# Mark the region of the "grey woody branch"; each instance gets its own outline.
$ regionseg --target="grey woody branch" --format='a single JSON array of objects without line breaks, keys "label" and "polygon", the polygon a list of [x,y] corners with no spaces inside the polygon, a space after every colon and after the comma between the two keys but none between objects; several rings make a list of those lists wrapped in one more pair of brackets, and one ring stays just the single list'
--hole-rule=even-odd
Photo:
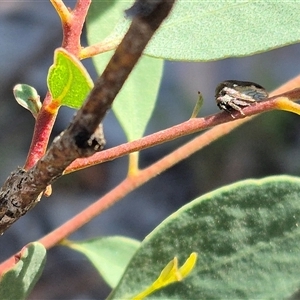
[{"label": "grey woody branch", "polygon": [[133,16],[131,26],[118,47],[103,73],[99,78],[84,105],[78,112],[69,126],[61,135],[54,140],[44,157],[41,158],[32,169],[26,171],[20,168],[14,171],[8,178],[0,190],[0,235],[30,209],[35,206],[40,199],[47,186],[62,175],[67,166],[77,158],[87,157],[102,149],[104,144],[104,140],[100,124],[106,113],[110,108],[116,96],[141,55],[148,42],[156,30],[169,13],[175,0],[141,0],[136,2],[132,8],[127,11],[128,15]]}]

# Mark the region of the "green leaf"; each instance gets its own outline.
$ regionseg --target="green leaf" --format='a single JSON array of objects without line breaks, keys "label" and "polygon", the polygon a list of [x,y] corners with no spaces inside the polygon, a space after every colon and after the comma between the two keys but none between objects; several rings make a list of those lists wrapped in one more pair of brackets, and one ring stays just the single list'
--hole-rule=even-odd
[{"label": "green leaf", "polygon": [[37,92],[34,88],[26,84],[18,84],[14,86],[13,91],[16,101],[22,106],[33,114],[34,118],[36,118],[38,113],[39,112],[42,105],[40,101],[40,97]]},{"label": "green leaf", "polygon": [[299,253],[300,243],[300,179],[288,176],[275,176],[260,180],[247,180],[218,189],[199,198],[186,205],[169,217],[161,224],[142,242],[141,246],[130,262],[122,278],[120,283],[110,296],[110,299],[129,299],[147,287],[156,279],[157,275],[169,260],[176,255],[181,262],[192,252],[198,252],[198,260],[194,270],[184,281],[170,285],[150,295],[147,299],[280,299],[287,299],[300,288],[300,257]]},{"label": "green leaf", "polygon": [[89,42],[91,44],[98,43],[104,40],[107,41],[113,41],[122,38],[128,27],[130,23],[130,19],[126,19],[124,11],[132,6],[134,0],[126,0],[124,1],[92,1],[88,14],[87,21],[87,30]]},{"label": "green leaf", "polygon": [[133,255],[139,247],[140,243],[136,240],[123,237],[116,236],[114,237],[109,237],[97,238],[79,242],[65,241],[64,240],[63,245],[67,246],[75,250],[80,252],[86,256],[91,262],[95,267],[107,283],[107,284],[113,288],[117,285],[125,269]]},{"label": "green leaf", "polygon": [[[133,70],[113,104],[113,110],[126,134],[128,140],[134,140],[142,137],[152,114],[155,105],[163,70],[163,60],[143,56]],[[124,16],[124,9],[129,8],[132,1],[121,1],[114,3],[104,1],[102,2],[94,1],[91,6],[87,21],[88,40],[90,45],[100,42],[113,30],[117,20],[122,19],[121,27],[126,28]],[[93,58],[98,74],[102,73],[113,53],[103,53]],[[114,40],[119,35],[114,35],[109,37]],[[98,13],[103,12],[102,15]]]},{"label": "green leaf", "polygon": [[28,244],[25,249],[22,253],[20,259],[16,265],[11,269],[4,273],[5,274],[1,277],[0,286],[0,296],[1,300],[6,300],[27,299],[28,296],[41,275],[46,261],[46,250],[43,245],[37,242],[33,242],[35,243]]},{"label": "green leaf", "polygon": [[[175,5],[169,17],[162,25],[149,44],[144,53],[156,57],[172,60],[195,61],[206,61],[250,55],[274,49],[299,42],[300,38],[300,20],[298,15],[299,5],[299,1],[266,1],[262,0],[254,1],[236,1],[232,0],[214,1],[200,0],[194,1],[178,0]],[[124,19],[120,19],[114,30],[108,40],[116,36],[122,36],[127,28],[124,25]]]},{"label": "green leaf", "polygon": [[129,141],[135,140],[143,136],[144,132],[154,110],[162,76],[163,66],[162,60],[153,59],[149,57],[143,56],[139,61],[137,65],[126,82],[121,92],[118,96],[113,106],[113,110],[117,117]]},{"label": "green leaf", "polygon": [[90,91],[93,86],[93,83],[88,73],[84,67],[78,59],[66,50],[62,48],[55,49],[54,58],[54,63],[49,69],[47,80],[48,87],[54,102],[55,101],[62,105],[69,106],[69,107],[77,109],[81,107],[83,103]]}]

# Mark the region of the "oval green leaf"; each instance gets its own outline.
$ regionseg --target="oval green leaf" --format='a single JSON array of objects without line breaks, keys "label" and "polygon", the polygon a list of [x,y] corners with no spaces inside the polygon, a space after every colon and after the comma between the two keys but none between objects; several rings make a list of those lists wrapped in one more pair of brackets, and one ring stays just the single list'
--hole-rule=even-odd
[{"label": "oval green leaf", "polygon": [[112,288],[116,287],[130,260],[140,245],[140,242],[136,240],[118,236],[112,237],[104,237],[86,240],[80,242],[66,241],[62,244],[80,252],[86,256],[98,271],[103,278],[107,283]]},{"label": "oval green leaf", "polygon": [[[115,100],[112,108],[118,119],[129,141],[137,139],[143,136],[144,132],[149,121],[155,106],[158,92],[163,70],[163,60],[143,56],[135,67]],[[122,29],[127,27],[123,24],[127,22],[124,18],[124,9],[129,8],[132,1],[120,1],[115,3],[104,1],[102,2],[94,1],[91,6],[87,21],[88,40],[90,45],[97,43],[106,38],[114,29],[118,19],[122,18]],[[98,74],[102,73],[113,53],[109,52],[94,57],[93,60]],[[117,39],[119,34],[110,36],[111,39]]]},{"label": "oval green leaf", "polygon": [[62,48],[57,48],[54,53],[54,63],[49,69],[47,80],[48,87],[54,102],[55,100],[60,105],[64,105],[72,108],[79,109],[83,103],[90,91],[93,86],[93,82],[85,68],[79,60],[75,56],[71,54],[66,50]]},{"label": "oval green leaf", "polygon": [[147,125],[152,115],[156,102],[163,71],[163,62],[164,61],[144,56],[141,58],[120,92],[115,101],[112,108],[126,135],[129,142],[130,141],[135,140],[142,137],[145,131]]},{"label": "oval green leaf", "polygon": [[288,176],[275,176],[260,180],[247,180],[224,187],[201,197],[186,205],[169,217],[161,224],[143,241],[141,246],[132,259],[120,283],[110,296],[110,299],[130,299],[140,291],[146,288],[154,281],[166,262],[176,255],[181,262],[192,252],[198,252],[198,260],[194,270],[184,281],[170,285],[150,295],[148,299],[281,299],[287,299],[298,291],[300,284],[300,258],[299,254],[300,244],[300,204],[300,179]]},{"label": "oval green leaf", "polygon": [[[178,0],[175,5],[168,19],[164,22],[146,49],[144,53],[152,56],[171,60],[192,61],[208,61],[222,59],[229,57],[235,57],[246,56],[300,42],[300,20],[298,15],[299,1],[235,1],[231,0],[215,1],[210,1],[202,0],[194,1]],[[123,20],[122,17],[108,39],[124,34],[126,27]]]},{"label": "oval green leaf", "polygon": [[37,242],[35,242],[27,245],[25,250],[21,250],[23,251],[19,261],[13,268],[4,273],[5,274],[1,277],[0,286],[0,294],[2,300],[19,299],[27,299],[31,291],[41,275],[46,261],[46,250],[43,245]]}]

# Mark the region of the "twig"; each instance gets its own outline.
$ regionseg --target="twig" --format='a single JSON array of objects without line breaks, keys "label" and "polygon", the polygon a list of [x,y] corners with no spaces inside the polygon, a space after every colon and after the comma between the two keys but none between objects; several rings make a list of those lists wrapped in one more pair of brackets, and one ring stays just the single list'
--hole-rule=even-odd
[{"label": "twig", "polygon": [[[227,134],[240,125],[250,120],[252,118],[243,118],[232,122],[224,123],[214,127],[203,134],[195,138],[172,152],[145,169],[141,170],[125,179],[117,186],[104,196],[56,229],[39,240],[44,246],[48,249],[54,246],[62,240],[77,230],[124,197],[132,191],[159,174],[203,148],[219,138]],[[300,93],[300,88],[290,92],[285,92],[292,98],[299,99]],[[283,91],[283,87],[277,90]],[[193,121],[197,119],[192,119],[187,122]],[[232,118],[228,113],[227,115],[232,119]],[[278,91],[276,90],[272,95]],[[298,106],[298,113],[299,111],[299,104]],[[98,154],[105,154],[103,152]]]},{"label": "twig", "polygon": [[[99,126],[107,111],[111,106],[114,99],[141,55],[145,47],[156,30],[169,13],[175,0],[137,1],[133,8],[134,16],[130,27],[107,66],[103,73],[96,83],[87,100],[83,106],[79,111],[70,125],[59,138],[54,141],[44,157],[39,160],[36,165],[27,172],[22,169],[16,169],[6,181],[0,191],[0,235],[30,209],[35,206],[40,199],[43,192],[48,185],[61,176],[66,167],[77,158],[90,156],[101,149],[103,145],[103,140]],[[140,1],[142,6],[146,4],[148,8],[139,10],[139,5]]]},{"label": "twig", "polygon": [[[50,0],[60,17],[63,31],[63,39],[62,46],[72,54],[78,56],[81,50],[80,38],[86,17],[87,12],[90,6],[91,0],[78,0],[75,7],[71,12],[61,0]],[[41,109],[37,117],[34,132],[26,161],[23,167],[26,171],[33,167],[40,158],[45,154],[54,123],[58,112],[59,106],[55,105],[50,93],[48,92],[45,98]]]},{"label": "twig", "polygon": [[[91,157],[78,159],[69,165],[63,173],[66,174],[104,162],[113,160],[128,154],[158,145],[193,133],[202,131],[212,127],[217,136],[219,131],[223,132],[223,129],[227,126],[233,129],[237,127],[241,124],[248,121],[251,117],[260,113],[276,109],[280,109],[277,104],[277,99],[284,95],[292,100],[296,100],[300,99],[300,88],[275,96],[274,96],[265,101],[256,103],[256,106],[250,106],[244,109],[245,115],[237,114],[234,119],[226,112],[208,116],[203,118],[193,118],[174,126],[160,131],[131,142],[125,143],[117,146],[95,154]],[[290,106],[293,104],[290,100]]]},{"label": "twig", "polygon": [[[206,146],[218,138],[227,134],[239,126],[252,119],[250,118],[246,118],[218,125],[174,151],[149,167],[132,176],[128,177],[115,188],[103,197],[69,220],[59,227],[39,240],[44,246],[48,249],[55,245],[62,240],[105,210],[136,188],[180,161]],[[286,83],[270,94],[272,96],[300,86],[300,76],[297,76]],[[15,264],[19,256],[19,252],[0,264],[0,274]]]}]

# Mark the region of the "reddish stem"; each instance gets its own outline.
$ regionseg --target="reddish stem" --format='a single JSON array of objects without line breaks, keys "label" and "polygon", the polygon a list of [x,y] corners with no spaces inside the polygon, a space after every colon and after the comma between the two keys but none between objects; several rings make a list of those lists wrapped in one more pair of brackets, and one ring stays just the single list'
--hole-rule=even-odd
[{"label": "reddish stem", "polygon": [[[64,175],[93,165],[101,163],[115,159],[136,151],[140,151],[144,149],[152,147],[156,145],[170,141],[183,136],[197,132],[222,124],[222,126],[227,122],[235,121],[263,112],[279,108],[276,100],[279,95],[278,96],[270,98],[266,101],[258,102],[254,105],[243,109],[245,115],[241,115],[239,112],[235,113],[236,117],[233,121],[231,115],[225,112],[201,118],[193,118],[180,124],[144,137],[138,140],[119,145],[101,152],[99,152],[90,157],[77,159],[66,168]],[[300,99],[300,89],[296,89],[280,95],[282,95],[289,98],[292,100]]]},{"label": "reddish stem", "polygon": [[[115,188],[71,219],[49,234],[38,240],[48,249],[54,246],[97,216],[125,196],[143,184],[184,159],[208,145],[213,141],[223,136],[239,125],[244,123],[248,120],[244,118],[236,121],[218,125],[205,133],[195,138],[164,157],[147,168],[139,171],[133,175],[129,176]],[[197,121],[197,119],[192,119],[188,121],[193,123]],[[296,94],[300,95],[300,89],[298,89]]]},{"label": "reddish stem", "polygon": [[45,154],[46,149],[53,126],[56,118],[57,110],[50,111],[46,109],[51,103],[52,99],[49,93],[47,93],[42,107],[37,117],[35,125],[34,132],[31,144],[27,158],[24,167],[25,170],[28,170],[34,166],[37,161]]},{"label": "reddish stem", "polygon": [[[62,240],[77,230],[111,206],[132,191],[159,174],[208,145],[215,140],[227,134],[240,125],[251,119],[249,118],[244,118],[235,121],[222,124],[216,126],[182,146],[158,161],[147,168],[140,171],[133,175],[129,176],[115,188],[91,205],[61,226],[39,240],[44,246],[48,249],[56,245]],[[289,94],[292,99],[299,99],[300,89],[285,93]],[[276,100],[277,96],[273,99],[264,104],[265,107],[271,107]],[[192,119],[186,122],[196,123],[197,119]],[[283,87],[277,90],[283,91]],[[276,91],[271,94],[274,95]]]},{"label": "reddish stem", "polygon": [[[245,119],[241,119],[234,122],[229,122],[225,124],[221,124],[213,128],[181,147],[146,169],[139,172],[134,176],[127,178],[115,188],[103,197],[61,226],[39,240],[46,248],[50,248],[55,245],[99,214],[108,208],[131,191],[135,189],[155,176],[170,167],[176,163],[209,144],[218,138],[227,134],[240,125],[251,119],[250,117]],[[300,86],[300,76],[298,76],[283,85],[272,93],[271,94],[272,96],[276,94],[285,92],[285,91]],[[14,265],[16,261],[16,255],[13,255],[5,261],[0,264],[0,274]]]},{"label": "reddish stem", "polygon": [[63,31],[63,38],[62,47],[77,57],[79,57],[81,46],[80,39],[82,32],[83,27],[89,7],[91,3],[91,0],[78,0],[75,7],[72,12],[70,22],[66,22],[62,23]]},{"label": "reddish stem", "polygon": [[122,39],[122,37],[118,38],[113,39],[115,40],[107,41],[103,41],[98,43],[81,49],[79,57],[80,59],[84,59],[95,56],[95,55],[113,50],[119,45]]},{"label": "reddish stem", "polygon": [[[41,110],[38,115],[30,148],[25,164],[24,169],[28,170],[33,167],[38,160],[44,155],[48,144],[50,135],[57,115],[58,109],[57,105],[53,101],[49,92],[48,92],[43,103]],[[54,6],[61,18],[63,31],[63,39],[62,46],[72,54],[78,57],[81,49],[80,38],[85,20],[91,1],[92,0],[78,0],[73,11],[68,15],[64,4],[60,1],[53,3]]]}]

